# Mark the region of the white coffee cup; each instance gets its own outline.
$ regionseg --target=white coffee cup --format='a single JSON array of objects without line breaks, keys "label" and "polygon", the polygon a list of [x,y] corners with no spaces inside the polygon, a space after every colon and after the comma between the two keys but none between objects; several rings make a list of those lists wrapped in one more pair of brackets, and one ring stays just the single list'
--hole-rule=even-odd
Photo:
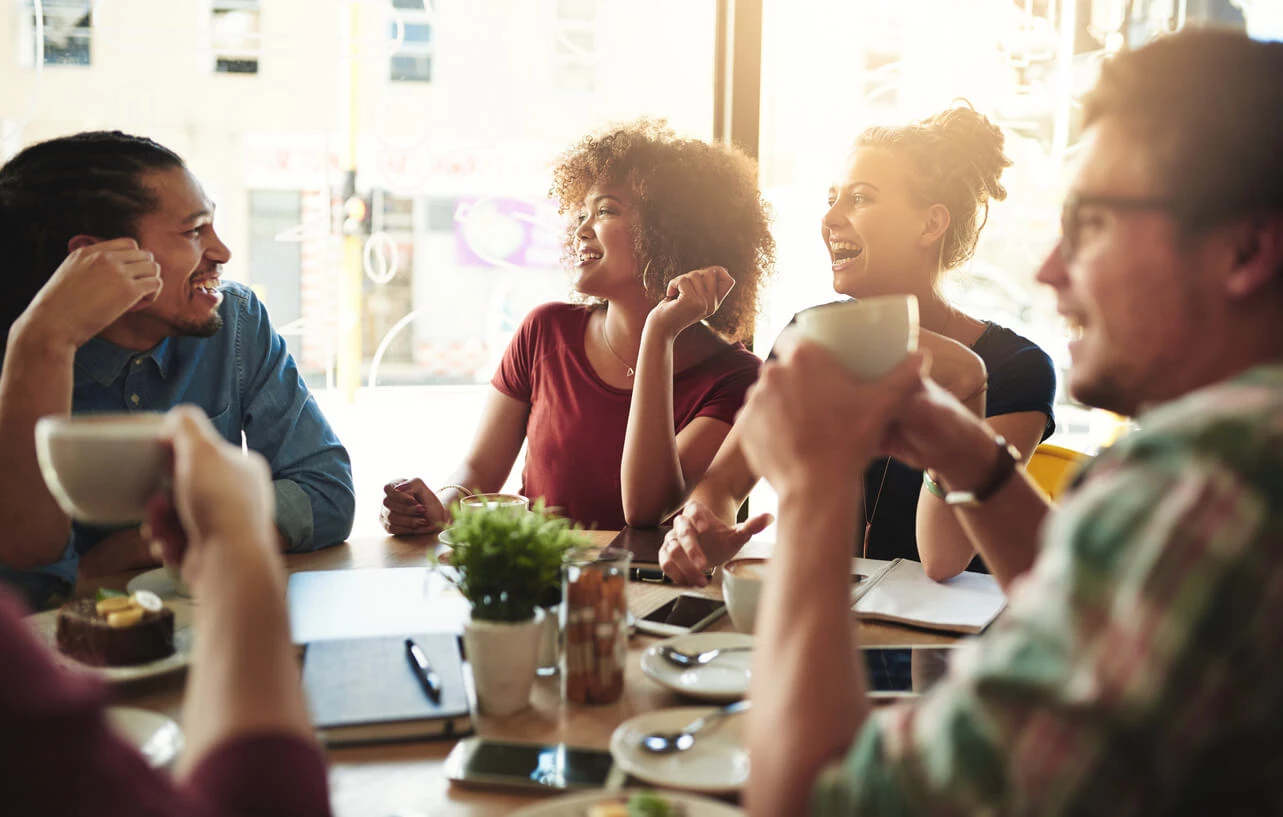
[{"label": "white coffee cup", "polygon": [[798,314],[796,326],[805,337],[826,347],[855,375],[863,379],[876,379],[886,374],[918,347],[918,303],[915,295],[888,295],[826,304],[808,309]]},{"label": "white coffee cup", "polygon": [[48,416],[38,420],[35,429],[37,456],[43,479],[62,510],[77,521],[105,525],[136,523],[145,518],[148,501],[168,486],[169,453],[158,435],[165,415],[149,412],[134,414],[88,414],[69,417]]},{"label": "white coffee cup", "polygon": [[465,507],[474,508],[482,507],[490,509],[507,508],[517,508],[528,509],[531,501],[526,497],[516,494],[494,493],[477,493],[460,498],[459,503]]},{"label": "white coffee cup", "polygon": [[738,631],[750,634],[754,632],[762,585],[767,570],[767,560],[760,558],[740,558],[730,560],[721,567],[723,597],[733,624]]}]

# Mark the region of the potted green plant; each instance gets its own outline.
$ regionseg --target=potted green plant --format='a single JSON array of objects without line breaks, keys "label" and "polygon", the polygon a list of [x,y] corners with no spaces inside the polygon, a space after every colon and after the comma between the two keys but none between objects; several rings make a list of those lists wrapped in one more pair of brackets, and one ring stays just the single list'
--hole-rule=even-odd
[{"label": "potted green plant", "polygon": [[472,668],[480,709],[490,715],[509,715],[527,706],[533,684],[543,609],[559,584],[564,554],[571,548],[584,544],[577,525],[548,513],[540,501],[532,508],[458,504],[452,510],[454,520],[449,530],[453,546],[445,572],[471,606],[471,618],[464,632],[465,649]]}]

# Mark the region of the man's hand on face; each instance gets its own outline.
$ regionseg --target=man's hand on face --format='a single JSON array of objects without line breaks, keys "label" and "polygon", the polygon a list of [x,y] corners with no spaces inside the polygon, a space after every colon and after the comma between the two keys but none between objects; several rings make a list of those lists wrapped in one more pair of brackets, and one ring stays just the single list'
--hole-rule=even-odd
[{"label": "man's hand on face", "polygon": [[885,377],[875,381],[861,381],[850,374],[833,356],[817,344],[804,340],[798,333],[786,332],[775,347],[777,361],[767,363],[735,424],[742,429],[743,451],[752,469],[763,476],[782,494],[825,486],[849,486],[857,483],[868,462],[882,450],[887,431],[903,403],[923,387],[923,356],[912,353]]},{"label": "man's hand on face", "polygon": [[161,289],[160,269],[151,252],[141,249],[133,238],[119,238],[81,246],[72,251],[37,294],[20,319],[27,329],[55,342],[65,342],[77,349],[129,310],[152,301]]}]

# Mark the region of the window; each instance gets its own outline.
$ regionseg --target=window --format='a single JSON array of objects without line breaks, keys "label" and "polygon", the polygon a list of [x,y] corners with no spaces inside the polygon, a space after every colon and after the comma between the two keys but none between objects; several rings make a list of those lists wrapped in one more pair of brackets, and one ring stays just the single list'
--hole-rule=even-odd
[{"label": "window", "polygon": [[590,92],[596,88],[596,33],[598,0],[556,0],[557,8],[555,27],[553,66],[553,83],[556,88],[567,91]]},{"label": "window", "polygon": [[212,0],[211,43],[217,73],[242,74],[258,74],[259,62],[258,57],[260,37],[259,0]]},{"label": "window", "polygon": [[390,78],[394,81],[417,82],[432,82],[433,42],[433,25],[431,0],[392,0],[393,19],[390,25],[390,39],[399,46],[390,58]]},{"label": "window", "polygon": [[[589,131],[640,116],[665,117],[678,132],[705,139],[712,135],[714,0],[648,0],[644,3],[593,3],[576,12],[584,31],[578,51],[626,69],[592,73],[592,98],[571,106],[551,71],[558,0],[490,0],[485,3],[372,0],[171,1],[102,0],[77,4],[81,19],[94,7],[92,65],[42,83],[16,60],[0,60],[0,152],[6,156],[49,135],[106,126],[150,136],[181,154],[218,207],[216,225],[231,254],[223,275],[256,287],[314,395],[352,456],[357,483],[357,535],[376,533],[382,484],[404,474],[439,486],[467,453],[500,355],[530,308],[571,295],[571,279],[560,257],[563,223],[548,200],[550,162]],[[370,205],[370,236],[341,234],[346,172]],[[33,37],[30,0],[0,6]],[[237,78],[224,71],[256,64],[259,73]],[[338,91],[337,77],[352,77],[352,88]]]},{"label": "window", "polygon": [[24,67],[34,67],[37,59],[37,45],[43,45],[43,66],[89,66],[91,62],[90,47],[92,36],[92,0],[44,0],[41,4],[42,41],[36,41],[37,22],[34,1],[24,0],[19,35],[21,40],[19,49]]}]

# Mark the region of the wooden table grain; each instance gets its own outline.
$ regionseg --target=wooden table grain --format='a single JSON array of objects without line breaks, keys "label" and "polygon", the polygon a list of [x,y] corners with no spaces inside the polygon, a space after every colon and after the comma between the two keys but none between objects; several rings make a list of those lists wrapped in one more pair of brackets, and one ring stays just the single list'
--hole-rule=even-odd
[{"label": "wooden table grain", "polygon": [[[451,786],[444,776],[443,762],[455,743],[452,739],[327,750],[334,812],[343,817],[437,817],[506,815],[542,796],[472,790]],[[529,709],[510,717],[474,716],[477,733],[486,737],[542,742],[565,742],[573,745],[606,749],[615,726],[638,714],[693,703],[644,677],[639,664],[642,651],[660,639],[638,633],[630,641],[624,697],[610,705],[572,705],[561,702],[559,677],[537,678]],[[288,571],[422,566],[437,543],[435,536],[362,538],[313,553],[286,556]],[[160,712],[180,722],[186,675],[182,672],[113,687],[114,703]],[[866,645],[951,643],[953,637],[892,625],[866,622],[858,625],[860,642]],[[718,577],[703,590],[678,589],[668,585],[634,582],[629,585],[629,607],[638,617],[678,592],[696,592],[720,597]],[[137,572],[101,577],[78,589],[88,593],[100,586],[122,589]],[[731,631],[730,619],[723,615],[709,629],[713,631]],[[606,544],[613,532],[590,532],[595,544]]]}]

